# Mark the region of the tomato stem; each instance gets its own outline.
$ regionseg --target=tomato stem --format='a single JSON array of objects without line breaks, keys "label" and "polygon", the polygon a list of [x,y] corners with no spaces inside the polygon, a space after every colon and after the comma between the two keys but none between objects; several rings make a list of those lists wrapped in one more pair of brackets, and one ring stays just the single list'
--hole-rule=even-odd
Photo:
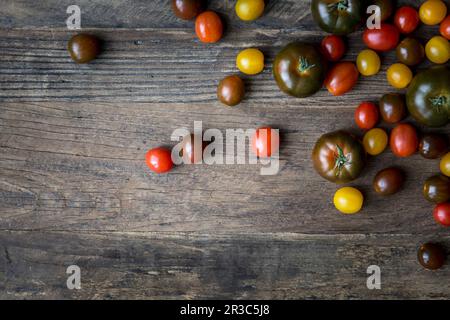
[{"label": "tomato stem", "polygon": [[334,10],[335,9],[342,11],[347,10],[349,6],[348,4],[348,0],[341,0],[336,3],[332,3],[328,5],[330,9]]},{"label": "tomato stem", "polygon": [[341,147],[338,145],[336,145],[337,151],[338,153],[336,157],[335,166],[338,170],[339,172],[349,161],[349,159],[345,156],[343,151]]},{"label": "tomato stem", "polygon": [[430,103],[431,101],[432,106],[436,108],[438,112],[440,112],[442,107],[446,106],[447,100],[446,96],[438,96],[436,97],[430,98]]},{"label": "tomato stem", "polygon": [[315,64],[309,64],[309,63],[305,57],[300,57],[299,67],[299,71],[302,72],[304,72],[315,66]]}]

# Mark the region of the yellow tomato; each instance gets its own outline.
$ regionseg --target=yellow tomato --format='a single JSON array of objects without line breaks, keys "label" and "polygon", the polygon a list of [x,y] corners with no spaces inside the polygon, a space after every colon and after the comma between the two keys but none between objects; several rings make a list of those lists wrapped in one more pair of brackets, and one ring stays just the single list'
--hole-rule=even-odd
[{"label": "yellow tomato", "polygon": [[449,152],[441,159],[440,164],[440,169],[443,174],[449,177],[450,177],[450,152]]},{"label": "yellow tomato", "polygon": [[236,2],[235,9],[236,13],[241,20],[248,21],[255,20],[257,19],[263,14],[265,5],[264,0],[239,0]]},{"label": "yellow tomato", "polygon": [[238,69],[242,72],[246,74],[252,75],[260,73],[264,68],[264,56],[262,52],[258,49],[250,48],[251,49],[246,49],[240,52],[237,57],[236,62]]},{"label": "yellow tomato", "polygon": [[383,152],[385,149],[387,145],[388,141],[388,136],[384,130],[379,128],[374,128],[365,133],[364,137],[363,138],[363,145],[367,153],[371,155],[377,155]]},{"label": "yellow tomato", "polygon": [[450,45],[447,39],[441,36],[433,36],[427,43],[425,47],[425,52],[428,59],[432,62],[437,64],[441,64],[445,63],[449,60],[450,56]]},{"label": "yellow tomato", "polygon": [[362,207],[363,203],[363,196],[361,192],[357,189],[352,187],[344,187],[337,190],[334,196],[333,200],[334,206],[335,204],[336,209],[343,213],[348,214],[353,214],[359,212]]},{"label": "yellow tomato", "polygon": [[420,19],[424,24],[429,25],[435,25],[441,22],[446,16],[447,8],[444,2],[440,0],[428,0],[421,5],[419,9],[419,15]]},{"label": "yellow tomato", "polygon": [[380,58],[376,52],[370,49],[365,49],[360,52],[357,57],[357,66],[358,70],[361,74],[365,76],[369,76],[377,74],[379,72],[381,64]]},{"label": "yellow tomato", "polygon": [[388,68],[387,73],[387,79],[390,84],[394,87],[400,89],[407,87],[411,81],[413,76],[412,71],[405,65],[401,63],[395,63]]}]

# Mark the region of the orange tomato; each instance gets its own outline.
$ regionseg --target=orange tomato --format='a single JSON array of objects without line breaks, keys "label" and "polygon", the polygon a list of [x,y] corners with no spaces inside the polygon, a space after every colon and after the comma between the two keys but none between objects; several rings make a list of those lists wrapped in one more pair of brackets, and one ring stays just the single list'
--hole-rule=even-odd
[{"label": "orange tomato", "polygon": [[337,96],[341,95],[351,90],[357,82],[359,74],[358,70],[354,63],[350,62],[339,62],[333,66],[327,75],[324,83],[330,93]]},{"label": "orange tomato", "polygon": [[213,43],[218,41],[221,39],[223,32],[223,24],[221,19],[215,12],[211,11],[206,11],[197,16],[195,23],[195,29],[197,36],[202,42],[209,43]]}]

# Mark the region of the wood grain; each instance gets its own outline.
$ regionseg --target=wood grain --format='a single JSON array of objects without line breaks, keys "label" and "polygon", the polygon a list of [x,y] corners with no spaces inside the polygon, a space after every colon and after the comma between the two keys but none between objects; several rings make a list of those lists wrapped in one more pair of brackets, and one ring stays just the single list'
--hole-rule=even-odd
[{"label": "wood grain", "polygon": [[[168,1],[81,0],[83,30],[96,34],[104,40],[104,51],[97,60],[87,65],[75,65],[66,52],[67,41],[74,32],[65,29],[66,8],[72,1],[6,0],[0,15],[0,298],[137,298],[142,299],[171,298],[311,298],[449,298],[448,264],[439,272],[426,272],[416,263],[416,251],[421,242],[434,241],[450,247],[448,231],[436,224],[431,215],[432,206],[421,197],[422,182],[429,176],[438,172],[438,161],[425,160],[416,155],[407,159],[397,159],[388,150],[376,158],[371,158],[363,175],[351,185],[360,188],[365,196],[365,208],[359,215],[349,216],[338,214],[330,201],[337,186],[323,180],[313,171],[310,156],[314,143],[320,135],[332,130],[347,129],[361,137],[353,122],[354,108],[363,100],[377,101],[384,93],[394,91],[385,80],[387,66],[397,60],[393,53],[384,54],[382,71],[374,77],[360,79],[354,90],[341,97],[331,97],[325,89],[306,99],[290,98],[279,91],[272,77],[271,64],[277,52],[290,41],[319,42],[325,34],[314,25],[309,12],[309,1],[267,1],[264,18],[252,23],[240,22],[233,13],[233,1],[210,1],[209,6],[220,13],[227,26],[224,38],[215,45],[204,45],[195,38],[193,23],[174,19]],[[170,135],[178,127],[193,129],[193,121],[202,121],[204,129],[245,129],[268,125],[280,128],[282,141],[280,172],[274,176],[260,176],[261,165],[202,165],[180,166],[168,175],[154,175],[145,167],[144,154],[150,148],[161,145],[173,146]],[[233,108],[224,107],[216,99],[216,86],[222,77],[236,73],[235,56],[246,47],[259,47],[266,56],[266,68],[260,75],[244,77],[248,92],[242,104]],[[371,181],[378,170],[394,164],[408,174],[404,190],[392,197],[381,198],[372,192]],[[70,292],[65,285],[65,267],[76,263],[83,269],[83,290]],[[382,290],[370,291],[365,287],[366,269],[371,263],[382,266]],[[363,46],[359,30],[348,38],[349,50],[344,60],[354,61]],[[437,27],[422,27],[414,34],[424,40],[436,34]],[[417,126],[422,132],[435,131],[450,134],[449,127],[433,130]],[[399,2],[417,5],[421,1]]]},{"label": "wood grain", "polygon": [[[420,242],[416,237],[407,235],[308,235],[283,233],[255,235],[216,236],[185,233],[130,233],[16,232],[0,232],[1,249],[0,264],[4,266],[4,281],[0,281],[0,299],[22,298],[111,299],[127,298],[146,299],[305,299],[333,298],[338,299],[383,299],[387,298],[406,299],[422,298],[447,299],[450,286],[447,280],[450,275],[448,268],[433,272],[424,270],[416,261],[416,250]],[[66,286],[66,268],[74,263],[81,268],[81,290],[69,290]],[[367,267],[374,264],[381,268],[381,290],[369,290],[366,285]],[[438,239],[448,245],[450,239],[447,235]]]}]

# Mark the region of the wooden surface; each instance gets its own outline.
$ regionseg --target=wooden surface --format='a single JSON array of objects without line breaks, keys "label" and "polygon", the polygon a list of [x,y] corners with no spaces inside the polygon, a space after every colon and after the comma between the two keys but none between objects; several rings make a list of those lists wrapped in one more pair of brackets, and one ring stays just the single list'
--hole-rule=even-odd
[{"label": "wooden surface", "polygon": [[[353,110],[361,100],[376,100],[391,89],[385,79],[386,66],[395,61],[393,53],[383,55],[383,69],[376,77],[361,78],[354,90],[342,97],[331,97],[325,89],[306,99],[292,99],[279,91],[272,77],[271,65],[276,52],[292,40],[319,42],[324,35],[314,24],[309,13],[309,1],[268,1],[264,17],[253,23],[240,22],[234,15],[233,1],[210,1],[210,7],[218,11],[227,23],[226,33],[220,44],[202,45],[195,37],[192,23],[174,18],[168,1],[83,0],[76,2],[82,7],[82,28],[105,39],[105,52],[95,61],[87,65],[75,65],[70,59],[65,48],[67,41],[74,32],[65,29],[66,9],[73,1],[5,0],[0,15],[0,298],[88,298],[166,299],[183,298],[275,298],[279,299],[316,298],[360,299],[405,298],[450,298],[449,265],[436,272],[424,271],[416,262],[416,251],[421,242],[434,241],[450,247],[449,232],[435,223],[431,215],[432,206],[421,197],[421,185],[428,176],[438,172],[438,161],[427,161],[416,155],[406,159],[397,159],[388,151],[370,161],[363,175],[351,185],[359,187],[366,196],[364,210],[354,217],[338,214],[331,202],[336,186],[322,179],[313,170],[309,155],[315,141],[322,133],[341,128],[360,134],[353,124]],[[253,128],[268,124],[280,128],[282,136],[281,169],[277,176],[260,176],[260,165],[202,165],[180,166],[168,175],[156,176],[147,169],[143,159],[147,149],[160,145],[173,145],[169,135],[178,127],[192,128],[195,120],[203,120],[203,128]],[[245,47],[259,47],[267,57],[264,73],[246,79],[248,93],[243,103],[233,109],[218,104],[215,93],[218,81],[226,75],[237,72],[234,61],[237,53]],[[376,196],[371,188],[371,181],[378,170],[391,165],[402,167],[408,173],[405,188],[397,195],[387,198]],[[66,286],[66,268],[73,263],[81,267],[82,290],[69,290]],[[382,290],[367,290],[365,269],[372,264],[380,265]],[[363,48],[360,30],[349,37],[349,51],[345,59],[354,61],[359,50]],[[425,40],[436,33],[436,27],[426,27],[416,33]],[[449,134],[449,127],[436,130]]]}]

